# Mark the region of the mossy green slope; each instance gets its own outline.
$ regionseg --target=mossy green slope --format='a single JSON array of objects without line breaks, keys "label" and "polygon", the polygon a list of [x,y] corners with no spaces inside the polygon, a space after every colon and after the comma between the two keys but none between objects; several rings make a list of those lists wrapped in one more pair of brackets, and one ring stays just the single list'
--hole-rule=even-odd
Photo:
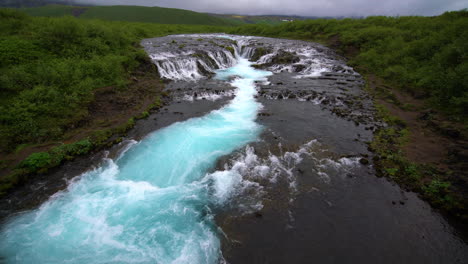
[{"label": "mossy green slope", "polygon": [[57,5],[49,5],[45,6],[32,8],[22,8],[21,10],[26,13],[33,16],[49,16],[53,17],[69,15],[73,15],[81,18],[92,19],[96,19],[116,21],[137,22],[151,23],[168,24],[210,25],[223,26],[228,26],[237,25],[239,24],[230,20],[192,11],[180,9],[156,7],[130,6],[100,6],[80,7]]},{"label": "mossy green slope", "polygon": [[86,10],[86,7],[79,7],[60,5],[44,5],[46,6],[33,7],[23,8],[19,8],[22,12],[26,13],[31,16],[39,16],[56,17],[69,15],[73,15],[73,11],[76,10]]}]

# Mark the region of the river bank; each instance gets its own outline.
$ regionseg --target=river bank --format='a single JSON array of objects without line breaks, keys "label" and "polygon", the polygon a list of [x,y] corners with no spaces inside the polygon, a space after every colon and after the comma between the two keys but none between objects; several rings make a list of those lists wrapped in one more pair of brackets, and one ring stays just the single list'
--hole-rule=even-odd
[{"label": "river bank", "polygon": [[[366,88],[378,110],[377,117],[389,126],[376,131],[374,139],[368,146],[376,155],[374,159],[378,175],[386,177],[408,190],[413,191],[452,220],[456,225],[467,231],[468,203],[468,174],[466,170],[467,163],[465,150],[468,145],[468,132],[463,123],[434,108],[422,94],[405,89],[379,77],[369,68],[358,63],[354,67],[365,76]],[[344,46],[337,35],[325,41],[327,45],[336,50],[348,60],[353,61],[359,54],[357,47]]]}]

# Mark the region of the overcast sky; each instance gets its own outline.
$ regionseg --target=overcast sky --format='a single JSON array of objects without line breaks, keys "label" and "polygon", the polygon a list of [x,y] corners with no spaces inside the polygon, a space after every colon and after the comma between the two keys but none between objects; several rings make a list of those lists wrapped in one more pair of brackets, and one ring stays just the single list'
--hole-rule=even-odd
[{"label": "overcast sky", "polygon": [[89,4],[108,5],[134,5],[155,6],[170,7],[194,10],[200,12],[206,12],[228,14],[262,15],[266,14],[289,15],[314,16],[357,16],[380,15],[437,15],[446,11],[459,10],[464,8],[468,8],[468,0],[78,0],[76,1]]}]

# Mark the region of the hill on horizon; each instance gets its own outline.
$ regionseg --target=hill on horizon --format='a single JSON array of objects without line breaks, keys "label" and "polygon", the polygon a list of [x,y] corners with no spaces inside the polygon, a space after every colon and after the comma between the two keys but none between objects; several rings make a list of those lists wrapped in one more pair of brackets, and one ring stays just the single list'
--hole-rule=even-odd
[{"label": "hill on horizon", "polygon": [[210,13],[212,16],[232,21],[240,25],[243,24],[255,24],[276,25],[281,24],[287,22],[298,20],[304,20],[308,18],[297,16],[272,15],[254,15],[256,16],[237,14],[220,14]]},{"label": "hill on horizon", "polygon": [[244,23],[220,17],[216,17],[211,15],[182,9],[155,7],[133,6],[81,6],[59,5],[46,5],[44,6],[18,9],[32,16],[42,16],[57,17],[69,15],[86,19],[97,19],[115,21],[140,22],[148,23],[171,24],[187,24],[200,25],[233,26]]},{"label": "hill on horizon", "polygon": [[[6,2],[0,3],[0,6],[13,7],[33,16],[43,16],[56,17],[70,15],[81,18],[117,21],[137,22],[167,24],[183,24],[206,25],[229,26],[237,26],[247,24],[253,24],[276,25],[298,20],[321,19],[341,19],[345,17],[334,17],[326,16],[322,17],[312,16],[282,15],[271,14],[259,15],[230,14],[208,13],[202,13],[189,10],[175,8],[138,6],[116,5],[111,6],[89,5],[83,6],[72,0],[67,1],[51,0],[22,0],[15,2],[12,0],[5,0]],[[352,17],[355,18],[363,18],[361,17]]]}]

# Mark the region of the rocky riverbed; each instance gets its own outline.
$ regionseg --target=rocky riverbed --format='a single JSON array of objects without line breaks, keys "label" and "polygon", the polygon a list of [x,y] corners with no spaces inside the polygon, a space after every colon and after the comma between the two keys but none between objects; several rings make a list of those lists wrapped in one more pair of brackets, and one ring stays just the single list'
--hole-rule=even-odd
[{"label": "rocky riverbed", "polygon": [[[18,193],[23,194],[2,203],[1,212],[4,218],[20,210],[35,208],[57,191],[66,187],[71,179],[78,180],[82,172],[100,164],[103,157],[117,158],[135,140],[139,141],[152,132],[180,121],[202,116],[228,103],[237,93],[229,81],[213,77],[225,74],[222,70],[236,65],[239,57],[248,58],[255,68],[272,72],[268,79],[256,82],[256,100],[262,105],[255,121],[262,126],[262,132],[256,141],[220,158],[210,172],[223,171],[236,171],[242,180],[223,205],[211,204],[207,213],[214,217],[221,243],[221,262],[235,263],[463,263],[468,257],[468,247],[444,218],[414,194],[405,191],[385,179],[376,177],[367,143],[372,139],[373,131],[385,124],[375,120],[372,99],[363,89],[365,83],[361,76],[331,50],[318,44],[303,41],[226,35],[181,35],[142,40],[142,44],[155,64],[171,95],[171,100],[163,109],[138,122],[123,143],[101,153],[69,163],[52,174],[37,181]],[[236,80],[236,76],[226,72],[227,80]]]}]

